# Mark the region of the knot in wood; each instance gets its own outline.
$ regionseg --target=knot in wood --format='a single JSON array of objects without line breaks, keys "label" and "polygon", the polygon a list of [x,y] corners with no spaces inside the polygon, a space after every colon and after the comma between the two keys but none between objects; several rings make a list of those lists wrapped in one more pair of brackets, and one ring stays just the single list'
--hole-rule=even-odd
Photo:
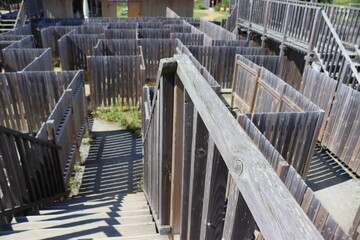
[{"label": "knot in wood", "polygon": [[233,168],[236,174],[239,176],[242,174],[243,170],[243,164],[241,160],[238,159],[234,161]]},{"label": "knot in wood", "polygon": [[206,224],[208,228],[215,228],[215,226],[211,223],[209,222]]},{"label": "knot in wood", "polygon": [[198,148],[196,151],[196,153],[198,156],[202,156],[206,155],[206,150],[202,148]]}]

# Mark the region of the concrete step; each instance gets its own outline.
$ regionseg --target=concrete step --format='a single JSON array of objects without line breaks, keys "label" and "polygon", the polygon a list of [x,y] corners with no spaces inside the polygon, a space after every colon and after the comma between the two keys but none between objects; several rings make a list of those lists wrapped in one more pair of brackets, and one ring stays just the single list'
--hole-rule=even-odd
[{"label": "concrete step", "polygon": [[41,229],[50,228],[62,228],[77,227],[81,227],[94,228],[102,226],[120,226],[118,225],[124,226],[138,224],[151,224],[153,223],[151,215],[145,216],[123,217],[117,217],[113,218],[109,217],[101,218],[81,218],[83,219],[76,218],[63,220],[51,221],[45,221],[47,220],[42,221],[28,222],[18,223],[4,224],[0,224],[0,231],[9,231],[16,230],[14,231],[29,230]]},{"label": "concrete step", "polygon": [[112,237],[133,237],[141,235],[152,234],[156,234],[155,223],[149,224],[140,224],[121,226],[94,226],[93,228],[85,227],[77,226],[79,227],[70,227],[63,229],[39,229],[28,231],[0,231],[0,235],[7,239],[25,239],[29,240],[48,239],[54,240],[75,239],[88,239],[99,238],[106,239]]},{"label": "concrete step", "polygon": [[142,219],[152,219],[151,215],[150,215],[149,211],[138,211],[131,215],[122,213],[88,213],[63,215],[59,216],[54,214],[46,215],[33,215],[27,216],[15,217],[12,222],[15,223],[34,222],[57,221],[71,222],[72,221],[79,221],[95,219],[110,219],[112,218],[118,221],[136,221]]}]

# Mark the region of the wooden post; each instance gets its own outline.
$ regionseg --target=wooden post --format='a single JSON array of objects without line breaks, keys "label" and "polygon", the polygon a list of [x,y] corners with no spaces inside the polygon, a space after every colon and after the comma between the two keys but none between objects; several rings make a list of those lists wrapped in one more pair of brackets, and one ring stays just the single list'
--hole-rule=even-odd
[{"label": "wooden post", "polygon": [[180,234],[181,208],[181,178],[182,176],[181,171],[182,167],[183,147],[184,138],[183,140],[182,122],[183,124],[184,93],[183,86],[180,80],[175,76],[174,102],[173,128],[172,151],[172,163],[171,186],[171,197],[170,218],[171,234],[172,236]]},{"label": "wooden post", "polygon": [[159,217],[160,225],[170,225],[170,203],[171,189],[172,159],[172,148],[173,126],[174,85],[175,74],[172,72],[166,72],[162,74],[162,79],[160,83],[160,126],[159,124],[160,130],[159,134],[160,139],[160,143],[159,147],[160,149],[159,160],[160,167],[159,168],[160,172],[159,176]]},{"label": "wooden post", "polygon": [[270,12],[269,3],[270,5],[269,1],[266,1],[265,13],[264,20],[263,24],[264,28],[263,34],[261,38],[262,42],[261,40],[261,47],[264,48],[265,48],[265,43],[267,31],[267,29],[269,18],[269,10]]},{"label": "wooden post", "polygon": [[311,56],[313,54],[313,50],[316,43],[315,41],[318,35],[318,31],[320,24],[320,18],[319,20],[320,15],[319,14],[321,10],[318,8],[316,11],[313,25],[310,37],[310,41],[308,47],[307,54],[305,58],[305,63],[304,67],[306,67],[312,59]]},{"label": "wooden post", "polygon": [[280,57],[283,57],[284,55],[284,49],[285,45],[284,44],[286,41],[286,36],[288,29],[289,21],[290,9],[291,5],[289,4],[287,4],[286,15],[284,22],[283,31],[283,36],[282,41],[280,47]]},{"label": "wooden post", "polygon": [[255,86],[252,99],[250,108],[250,112],[253,112],[255,107],[255,103],[258,90],[259,80],[261,79],[259,79],[261,71],[261,68],[257,68],[256,71],[256,75],[254,76],[255,80]]},{"label": "wooden post", "polygon": [[183,135],[184,141],[183,145],[182,168],[182,189],[181,221],[180,240],[187,240],[188,226],[189,201],[189,187],[190,177],[191,155],[192,140],[193,128],[194,106],[189,96],[185,90],[184,93],[183,128]]},{"label": "wooden post", "polygon": [[48,140],[53,141],[55,141],[55,133],[54,124],[54,120],[48,120],[46,123],[46,127],[48,136]]},{"label": "wooden post", "polygon": [[255,0],[250,0],[250,6],[249,21],[248,32],[247,37],[247,41],[250,41],[251,27],[252,27],[251,25],[253,10],[253,1]]}]

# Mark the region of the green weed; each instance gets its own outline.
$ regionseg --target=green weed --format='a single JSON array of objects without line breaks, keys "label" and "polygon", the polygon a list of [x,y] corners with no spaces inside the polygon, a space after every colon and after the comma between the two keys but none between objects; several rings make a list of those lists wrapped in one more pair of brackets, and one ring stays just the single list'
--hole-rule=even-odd
[{"label": "green weed", "polygon": [[127,104],[123,105],[121,104],[117,104],[119,105],[112,106],[107,108],[101,107],[96,110],[93,114],[94,117],[98,117],[111,122],[115,122],[119,124],[119,125],[123,127],[137,137],[141,137],[141,113],[138,106],[132,106],[131,104]]}]

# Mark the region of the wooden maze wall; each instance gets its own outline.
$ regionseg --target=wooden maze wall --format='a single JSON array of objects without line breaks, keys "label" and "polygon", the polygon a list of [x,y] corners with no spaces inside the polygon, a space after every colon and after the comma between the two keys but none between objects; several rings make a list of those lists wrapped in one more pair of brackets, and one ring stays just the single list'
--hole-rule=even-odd
[{"label": "wooden maze wall", "polygon": [[188,46],[189,49],[193,55],[211,74],[214,78],[218,81],[222,88],[231,88],[233,78],[235,58],[235,54],[250,55],[263,55],[267,54],[266,49],[254,47],[233,47],[211,46]]},{"label": "wooden maze wall", "polygon": [[142,53],[141,55],[127,56],[92,56],[88,57],[88,68],[90,85],[91,95],[91,105],[93,110],[101,106],[108,106],[115,105],[121,102],[123,104],[131,104],[135,105],[140,104],[141,88],[145,83],[145,69],[143,63]]},{"label": "wooden maze wall", "polygon": [[302,81],[301,92],[319,106],[325,110],[325,118],[320,132],[319,139],[322,145],[326,147],[343,161],[355,172],[360,176],[360,121],[359,123],[360,115],[359,107],[360,99],[360,94],[359,92],[344,84],[337,86],[338,82],[331,78],[314,70],[309,67],[307,67]]},{"label": "wooden maze wall", "polygon": [[49,116],[57,101],[59,100],[62,93],[73,79],[75,72],[53,72],[45,71],[43,72],[29,72],[9,73],[1,74],[0,77],[1,87],[0,106],[0,125],[19,131],[32,133],[40,130],[41,122],[45,122]]},{"label": "wooden maze wall", "polygon": [[347,233],[334,219],[329,212],[302,178],[300,174],[296,171],[294,167],[289,164],[287,160],[284,159],[282,154],[277,151],[278,147],[269,142],[267,134],[262,132],[261,127],[254,125],[254,120],[250,119],[253,115],[246,115],[242,114],[237,116],[240,124],[271,165],[277,174],[281,179],[312,222],[317,229],[325,239],[340,239],[348,237]]},{"label": "wooden maze wall", "polygon": [[270,142],[286,160],[287,162],[291,164],[302,177],[306,178],[307,174],[313,154],[317,138],[322,122],[324,114],[323,110],[314,104],[278,77],[266,69],[261,67],[241,56],[237,54],[236,59],[234,82],[233,81],[232,105],[238,107],[242,113],[249,113],[249,117]]},{"label": "wooden maze wall", "polygon": [[87,115],[84,84],[84,76],[82,71],[62,71],[54,72],[52,62],[52,52],[50,48],[42,49],[36,48],[32,48],[34,45],[33,36],[16,35],[21,34],[28,33],[29,28],[26,26],[1,36],[2,39],[16,39],[16,41],[2,50],[5,69],[8,71],[18,71],[16,72],[8,72],[0,74],[0,86],[1,90],[0,101],[0,125],[29,134],[36,134],[37,138],[45,141],[52,140],[62,148],[59,151],[59,158],[62,168],[62,173],[67,169],[63,179],[66,186],[70,178],[72,170],[72,165],[80,159],[79,148],[82,137],[87,128]]}]

